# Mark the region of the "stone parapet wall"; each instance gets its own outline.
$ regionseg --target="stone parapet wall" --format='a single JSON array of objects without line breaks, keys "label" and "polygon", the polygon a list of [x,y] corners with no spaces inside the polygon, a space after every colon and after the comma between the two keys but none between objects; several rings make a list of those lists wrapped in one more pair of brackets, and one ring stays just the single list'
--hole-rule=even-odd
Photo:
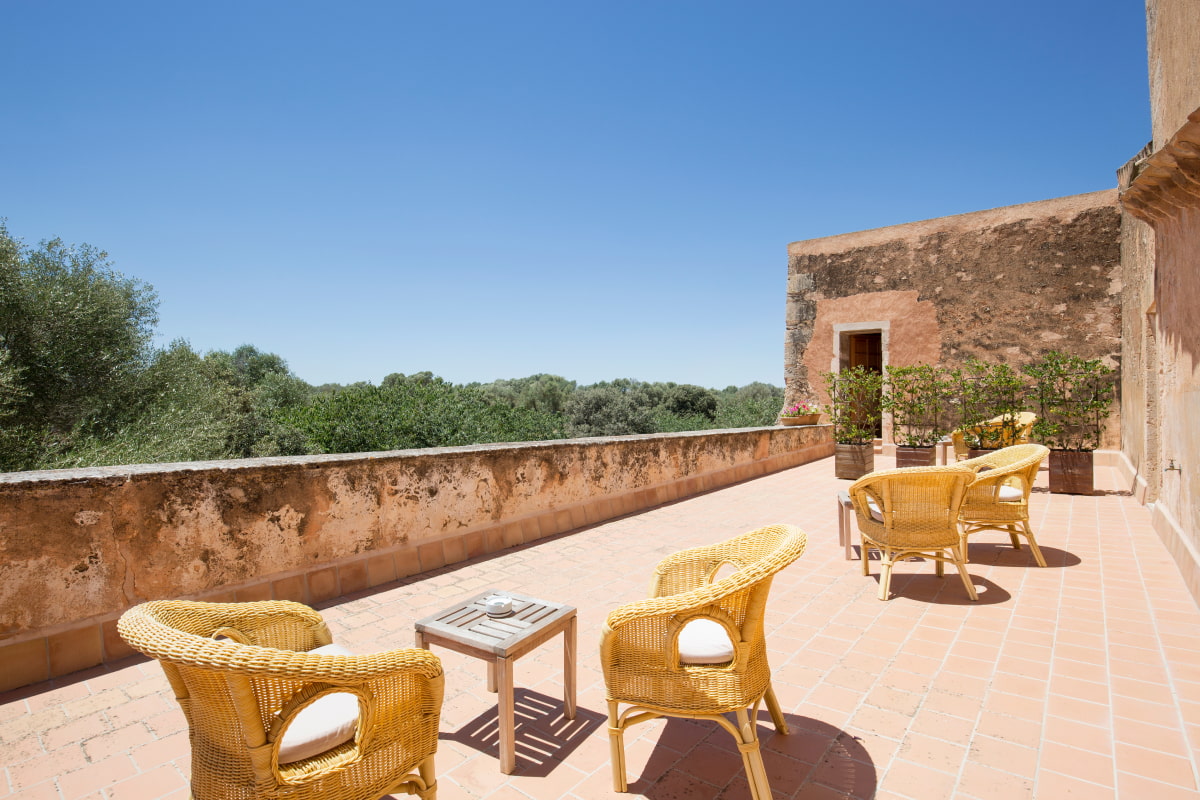
[{"label": "stone parapet wall", "polygon": [[285,599],[314,604],[511,547],[525,544],[833,454],[829,426],[801,426],[601,438],[374,453],[0,474],[0,692],[130,655],[114,630],[117,617],[128,607],[151,598],[191,598],[222,601]]}]

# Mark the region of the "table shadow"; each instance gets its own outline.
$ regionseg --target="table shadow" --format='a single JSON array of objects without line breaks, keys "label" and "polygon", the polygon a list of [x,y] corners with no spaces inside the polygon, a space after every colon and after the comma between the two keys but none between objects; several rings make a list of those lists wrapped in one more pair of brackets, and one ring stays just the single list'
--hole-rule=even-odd
[{"label": "table shadow", "polygon": [[[530,690],[514,688],[516,769],[522,776],[545,777],[589,736],[608,723],[606,715],[577,706],[575,720],[567,720],[563,713],[563,700]],[[499,731],[498,710],[494,707],[469,721],[454,732],[441,732],[438,739],[456,742],[499,759]]]}]

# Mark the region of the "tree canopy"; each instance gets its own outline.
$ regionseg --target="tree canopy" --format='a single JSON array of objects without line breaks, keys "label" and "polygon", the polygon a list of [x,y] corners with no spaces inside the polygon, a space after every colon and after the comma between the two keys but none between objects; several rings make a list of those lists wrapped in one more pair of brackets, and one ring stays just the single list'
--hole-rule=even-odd
[{"label": "tree canopy", "polygon": [[11,237],[5,224],[0,222],[0,391],[4,420],[3,450],[8,467],[29,465],[36,450],[59,448],[75,426],[91,416],[111,413],[124,388],[146,367],[151,356],[150,343],[157,320],[157,300],[152,288],[112,270],[107,254],[88,245],[68,246],[58,239],[45,241],[35,248],[26,246]]},{"label": "tree canopy", "polygon": [[157,297],[149,284],[116,273],[106,253],[88,245],[67,245],[55,238],[31,248],[13,238],[0,220],[0,471],[380,450],[772,425],[783,401],[783,389],[761,383],[715,390],[694,385],[619,379],[583,386],[562,376],[546,374],[465,385],[451,384],[431,371],[388,374],[377,387],[369,382],[313,387],[292,373],[284,357],[245,344],[230,351],[196,352],[187,341],[178,340],[161,349],[151,346],[157,319]]}]

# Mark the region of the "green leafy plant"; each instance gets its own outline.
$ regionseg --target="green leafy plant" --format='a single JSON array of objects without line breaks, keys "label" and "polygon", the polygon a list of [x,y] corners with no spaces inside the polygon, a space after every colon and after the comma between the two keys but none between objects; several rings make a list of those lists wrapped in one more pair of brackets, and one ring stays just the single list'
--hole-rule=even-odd
[{"label": "green leafy plant", "polygon": [[1114,395],[1114,370],[1097,359],[1086,359],[1057,351],[1049,351],[1039,361],[1026,365],[1022,371],[1034,380],[1040,415],[1032,430],[1036,439],[1052,449],[1074,451],[1091,451],[1098,448]]},{"label": "green leafy plant", "polygon": [[960,426],[967,444],[971,449],[996,449],[1016,440],[1022,427],[1020,416],[1027,409],[1028,387],[1021,375],[1006,364],[993,364],[972,358],[964,366],[951,372],[951,382],[955,386],[960,413],[959,418]]},{"label": "green leafy plant", "polygon": [[880,403],[883,375],[860,366],[822,374],[830,393],[829,413],[835,441],[840,444],[868,444],[872,442],[881,416]]},{"label": "green leafy plant", "polygon": [[882,408],[892,415],[892,437],[895,444],[907,447],[933,447],[951,428],[951,382],[945,369],[921,363],[913,366],[891,367],[887,368]]}]

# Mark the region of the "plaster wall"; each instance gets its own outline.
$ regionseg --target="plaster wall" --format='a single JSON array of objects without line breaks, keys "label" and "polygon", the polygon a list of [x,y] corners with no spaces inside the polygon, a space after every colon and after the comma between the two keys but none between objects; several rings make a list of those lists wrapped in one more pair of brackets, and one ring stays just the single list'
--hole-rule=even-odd
[{"label": "plaster wall", "polygon": [[[1177,560],[1184,554],[1191,554],[1195,570],[1195,554],[1200,552],[1200,425],[1196,424],[1200,417],[1200,310],[1195,302],[1200,293],[1200,224],[1200,203],[1156,226],[1156,268],[1155,275],[1158,317],[1158,359],[1160,415],[1158,449],[1160,453],[1161,489],[1156,499],[1178,528]],[[1193,593],[1200,597],[1200,575],[1192,575]]]},{"label": "plaster wall", "polygon": [[819,377],[822,372],[836,370],[837,336],[844,330],[870,330],[884,328],[886,365],[898,366],[925,363],[936,363],[940,357],[935,305],[931,302],[919,300],[917,291],[884,291],[870,294],[820,300],[817,304],[811,339],[801,358],[806,373],[814,377],[813,386],[818,402],[827,403],[829,399],[825,382]]},{"label": "plaster wall", "polygon": [[1152,125],[1154,149],[1159,150],[1187,121],[1188,115],[1200,106],[1200,4],[1194,0],[1147,0],[1148,61]]},{"label": "plaster wall", "polygon": [[115,620],[129,606],[149,599],[182,597],[224,601],[283,599],[314,603],[599,522],[833,454],[828,426],[801,426],[603,438],[345,455],[0,474],[0,692],[130,654],[115,632]]},{"label": "plaster wall", "polygon": [[[1051,349],[1061,349],[1117,367],[1120,358],[1122,271],[1120,256],[1121,218],[1115,189],[790,244],[785,349],[786,404],[828,396],[820,373],[831,368],[838,331],[860,325],[862,330],[886,328],[885,364],[900,365],[924,362],[956,367],[972,356],[1019,367]],[[1119,443],[1119,417],[1114,414],[1103,446],[1114,447]]]},{"label": "plaster wall", "polygon": [[[1154,525],[1178,565],[1195,599],[1200,600],[1200,428],[1200,313],[1195,304],[1200,291],[1200,4],[1190,0],[1147,0],[1147,16],[1152,136],[1151,146],[1119,171],[1127,231],[1122,250],[1129,282],[1137,285],[1124,297],[1125,315],[1129,321],[1124,334],[1131,406],[1126,413],[1129,435],[1122,440],[1123,455],[1137,474],[1136,490],[1153,506]],[[1145,322],[1134,323],[1133,317],[1140,315]]]},{"label": "plaster wall", "polygon": [[[1162,475],[1159,462],[1159,443],[1160,439],[1158,397],[1159,385],[1156,325],[1157,308],[1154,302],[1153,262],[1154,258],[1154,231],[1148,224],[1128,214],[1123,214],[1121,227],[1122,289],[1122,325],[1121,394],[1122,422],[1120,447],[1129,463],[1130,479],[1140,503],[1151,502],[1158,496]],[[1122,168],[1122,184],[1128,179],[1129,170]]]}]

